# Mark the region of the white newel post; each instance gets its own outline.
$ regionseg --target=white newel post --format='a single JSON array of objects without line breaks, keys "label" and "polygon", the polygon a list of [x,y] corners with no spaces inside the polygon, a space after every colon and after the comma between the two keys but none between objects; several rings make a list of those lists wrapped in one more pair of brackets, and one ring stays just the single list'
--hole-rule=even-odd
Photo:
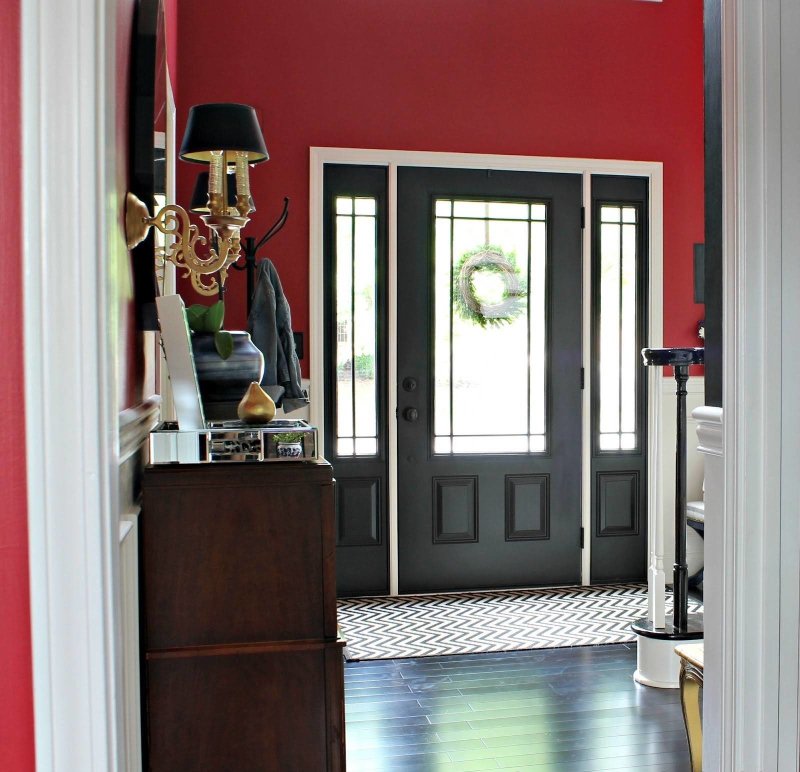
[{"label": "white newel post", "polygon": [[[648,453],[649,463],[649,488],[650,492],[648,516],[649,530],[648,542],[649,558],[648,581],[648,618],[655,628],[665,628],[665,614],[666,580],[664,564],[664,518],[663,495],[663,478],[660,473],[661,465],[661,441],[662,427],[660,432],[650,432]],[[649,391],[652,400],[657,400],[656,409],[656,420],[661,422],[663,418],[661,409],[662,375],[660,369],[650,368],[647,370]]]}]

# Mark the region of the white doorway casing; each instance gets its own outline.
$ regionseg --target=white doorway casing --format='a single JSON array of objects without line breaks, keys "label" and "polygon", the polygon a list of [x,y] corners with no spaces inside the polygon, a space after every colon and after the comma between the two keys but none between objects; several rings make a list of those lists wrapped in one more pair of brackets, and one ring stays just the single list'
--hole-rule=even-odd
[{"label": "white doorway casing", "polygon": [[[107,2],[26,0],[22,7],[25,306],[27,427],[31,594],[37,767],[42,770],[118,770],[118,710],[119,643],[115,631],[117,589],[113,564],[117,536],[107,517],[116,494],[115,352],[108,342],[108,269],[97,257],[108,252],[107,220],[116,218],[108,160],[113,154],[107,133],[114,93],[112,69],[107,53],[117,27]],[[800,108],[796,76],[800,69],[800,4],[794,0],[721,0],[723,9],[725,390],[724,395],[724,478],[706,493],[708,518],[717,517],[715,536],[706,542],[707,562],[718,565],[706,583],[705,767],[712,772],[797,769],[800,732],[798,698],[800,580],[798,563],[800,480],[800,360],[797,355],[800,224]],[[312,151],[312,192],[321,181],[321,158],[344,163],[345,152]],[[81,189],[81,207],[63,193],[66,178]],[[64,407],[71,383],[82,382],[81,399]],[[317,226],[312,234],[312,261],[322,254]],[[41,363],[61,365],[57,381]],[[312,321],[319,327],[322,309],[311,304]]]},{"label": "white doorway casing", "polygon": [[[310,153],[310,256],[309,261],[310,293],[311,381],[315,396],[311,406],[311,422],[319,428],[321,445],[325,410],[323,389],[324,377],[323,188],[324,164],[355,164],[387,167],[388,178],[388,338],[395,341],[397,326],[397,167],[456,168],[579,174],[583,176],[583,202],[586,212],[591,212],[591,175],[645,176],[649,181],[648,322],[647,346],[660,347],[663,340],[663,168],[660,162],[633,161],[361,149],[312,147]],[[655,368],[648,368],[648,550],[650,554],[650,584],[664,587],[662,479],[657,472],[661,455],[658,421],[661,409],[662,373]],[[396,352],[391,345],[388,353],[387,394],[389,462],[389,594],[398,593],[397,508],[396,408],[397,378]],[[591,218],[587,217],[583,237],[583,363],[586,373],[591,373]],[[591,379],[587,377],[587,387],[583,392],[582,523],[586,534],[591,533],[590,423]],[[582,583],[588,584],[590,575],[590,539],[586,539],[581,568]],[[659,613],[658,608],[651,608],[651,615]]]},{"label": "white doorway casing", "polygon": [[707,453],[706,613],[704,713],[704,769],[739,772],[797,770],[800,750],[800,488],[800,360],[796,353],[800,316],[800,216],[800,97],[796,78],[800,68],[800,4],[795,0],[722,0],[723,195],[723,407],[701,412],[701,444],[713,452]]}]

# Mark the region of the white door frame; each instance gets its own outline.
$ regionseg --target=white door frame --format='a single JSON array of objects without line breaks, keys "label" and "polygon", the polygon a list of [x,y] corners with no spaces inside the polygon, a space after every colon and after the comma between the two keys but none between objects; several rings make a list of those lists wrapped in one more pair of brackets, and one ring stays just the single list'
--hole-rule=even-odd
[{"label": "white door frame", "polygon": [[800,672],[800,569],[798,565],[800,474],[800,363],[796,351],[800,312],[797,294],[800,283],[800,140],[800,102],[796,77],[800,67],[800,4],[795,0],[722,0],[723,168],[723,411],[708,409],[708,445],[721,435],[723,473],[715,490],[707,490],[711,505],[706,546],[706,593],[704,765],[710,770],[775,772],[797,768],[800,745]]},{"label": "white door frame", "polygon": [[[314,397],[311,404],[311,422],[320,428],[320,443],[324,443],[324,361],[323,173],[325,164],[356,164],[388,167],[388,339],[396,341],[397,321],[397,211],[397,167],[424,167],[567,173],[583,175],[583,203],[587,213],[591,212],[590,177],[598,174],[647,177],[649,181],[648,346],[660,347],[663,340],[663,165],[657,162],[384,150],[312,147],[310,151],[310,216],[309,291],[311,354],[311,381]],[[662,372],[656,368],[648,368],[648,553],[663,554],[663,539],[659,447],[659,424]],[[390,419],[396,412],[397,371],[396,350],[390,345],[388,355],[387,390],[389,465],[389,562],[390,594],[398,594],[397,448],[396,421]],[[591,372],[591,217],[587,215],[583,238],[583,362],[586,374]],[[583,395],[582,524],[587,535],[591,533],[590,417],[591,378],[587,378]],[[591,539],[586,539],[581,568],[582,583],[589,584]]]},{"label": "white door frame", "polygon": [[26,449],[36,769],[49,772],[117,772],[121,762],[121,675],[118,492],[118,364],[125,355],[119,344],[119,307],[127,255],[122,228],[122,195],[118,189],[118,172],[127,166],[127,137],[117,143],[117,14],[130,11],[130,4],[71,0],[25,0],[22,4],[22,76],[23,250],[24,314]]}]

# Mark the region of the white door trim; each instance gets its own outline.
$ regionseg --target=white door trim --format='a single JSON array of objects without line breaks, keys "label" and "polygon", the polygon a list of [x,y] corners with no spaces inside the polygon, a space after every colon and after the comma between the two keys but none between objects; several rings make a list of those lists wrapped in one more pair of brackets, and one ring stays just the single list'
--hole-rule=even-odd
[{"label": "white door trim", "polygon": [[710,523],[706,545],[712,569],[707,597],[705,732],[709,770],[796,770],[800,740],[798,693],[800,578],[797,559],[800,444],[800,369],[795,351],[800,312],[796,296],[800,278],[800,221],[800,186],[798,182],[800,119],[796,74],[800,66],[800,7],[795,0],[722,0],[723,179],[723,414],[718,418],[723,436],[724,477],[717,491],[708,493],[720,500],[718,524]]},{"label": "white door trim", "polygon": [[[649,309],[647,346],[660,347],[663,340],[663,164],[659,162],[386,150],[312,147],[310,151],[310,193],[309,204],[310,228],[309,281],[311,380],[314,397],[311,404],[311,421],[320,429],[320,442],[324,444],[324,360],[323,201],[323,171],[325,164],[350,164],[384,166],[389,170],[388,222],[389,244],[389,332],[396,331],[396,169],[401,166],[568,173],[584,175],[584,205],[591,211],[587,178],[594,174],[647,177],[649,181],[650,216],[648,290]],[[661,400],[660,371],[648,368],[648,492],[649,552],[653,553],[659,543],[662,521],[659,466],[658,420]],[[398,592],[396,441],[396,423],[389,420],[389,551],[390,595]],[[589,426],[590,382],[588,378],[583,397],[583,438],[582,522],[587,534],[591,532],[591,498]],[[591,218],[587,217],[583,248],[584,294],[584,368],[590,373],[589,326],[591,304],[587,302],[591,273]],[[390,351],[388,372],[389,416],[395,415],[397,385],[396,352]],[[582,582],[589,583],[591,540],[587,538],[582,557]]]},{"label": "white door trim", "polygon": [[118,426],[116,362],[124,355],[118,349],[112,287],[119,285],[112,262],[124,251],[116,176],[119,150],[116,145],[116,4],[77,0],[25,0],[22,8],[22,90],[23,236],[26,447],[36,768],[43,771],[117,772],[120,764],[120,693],[117,468]]}]

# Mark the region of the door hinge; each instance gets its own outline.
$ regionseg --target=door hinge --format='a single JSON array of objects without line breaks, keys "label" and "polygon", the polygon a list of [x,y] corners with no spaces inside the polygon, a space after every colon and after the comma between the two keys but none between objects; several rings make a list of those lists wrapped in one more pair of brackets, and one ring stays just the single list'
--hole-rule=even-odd
[{"label": "door hinge", "polygon": [[580,215],[581,229],[585,229],[585,217],[586,211],[584,206],[582,206]]},{"label": "door hinge", "polygon": [[580,371],[580,388],[582,391],[585,387],[585,368],[581,366]]},{"label": "door hinge", "polygon": [[584,534],[585,530],[583,526],[580,529],[580,549],[584,549],[585,542],[584,539]]}]

